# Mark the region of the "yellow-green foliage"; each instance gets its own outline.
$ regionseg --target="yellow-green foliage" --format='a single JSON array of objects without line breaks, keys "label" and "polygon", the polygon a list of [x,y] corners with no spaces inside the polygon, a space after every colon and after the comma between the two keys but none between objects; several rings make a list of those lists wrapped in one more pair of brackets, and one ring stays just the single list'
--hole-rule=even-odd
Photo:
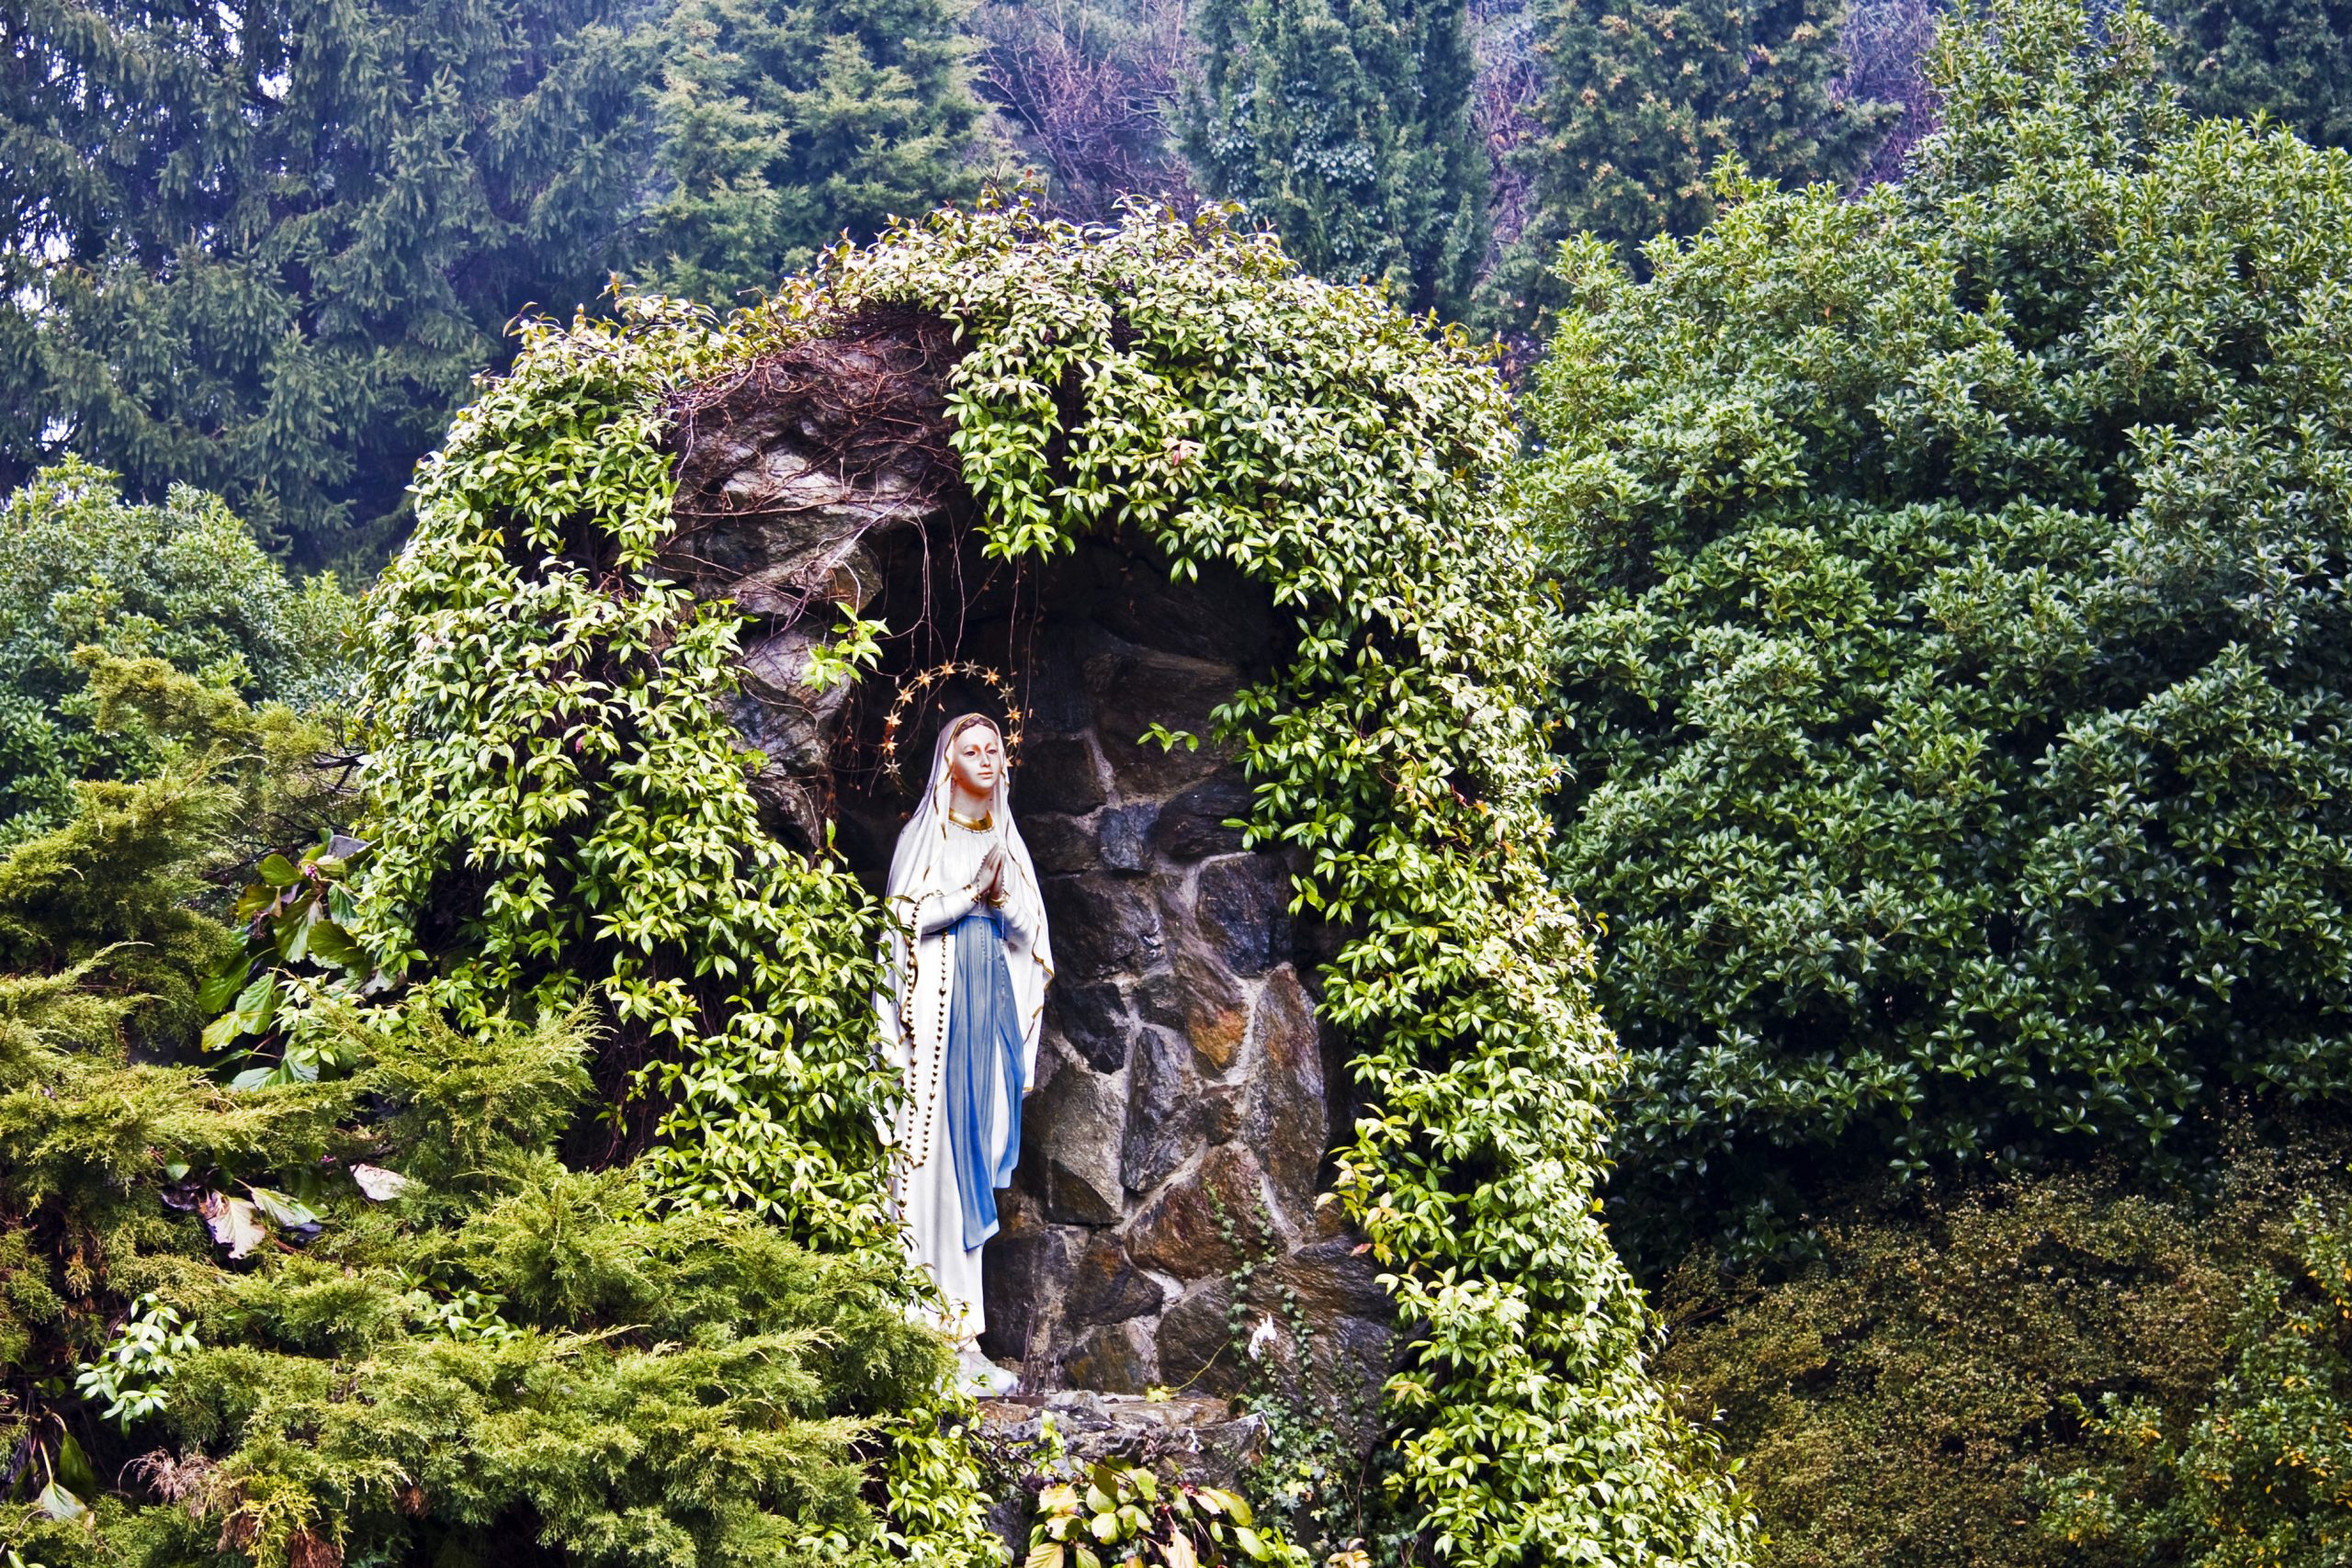
[{"label": "yellow-green foliage", "polygon": [[[40,1538],[47,1561],[198,1561],[221,1541],[263,1564],[332,1546],[379,1555],[546,1544],[583,1563],[834,1562],[875,1535],[854,1441],[881,1413],[919,1399],[943,1371],[936,1342],[908,1324],[871,1263],[812,1255],[747,1216],[654,1211],[632,1175],[570,1171],[548,1150],[587,1088],[587,1041],[572,1019],[469,1034],[427,1021],[356,1040],[357,1072],[334,1082],[231,1096],[190,1070],[130,1066],[70,1016],[55,982],[8,982],[6,1056],[0,1059],[0,1199],[19,1226],[74,1238],[112,1293],[153,1290],[184,1313],[201,1348],[180,1360],[161,1414],[139,1426],[147,1471],[165,1506],[100,1497],[96,1536],[53,1525]],[[157,1206],[169,1164],[230,1190],[269,1183],[299,1198],[324,1224],[304,1250],[268,1244],[243,1270],[217,1266],[197,1221]],[[23,1289],[17,1344],[69,1329],[50,1362],[94,1353],[105,1334],[70,1269]],[[361,1163],[398,1169],[408,1187],[380,1206],[364,1198],[349,1171]],[[401,1107],[377,1122],[368,1106]]]},{"label": "yellow-green foliage", "polygon": [[[1819,1224],[1820,1260],[1785,1280],[1720,1273],[1705,1259],[1688,1265],[1660,1289],[1659,1306],[1675,1328],[1659,1370],[1686,1387],[1693,1411],[1721,1410],[1724,1438],[1759,1508],[1769,1568],[1849,1568],[1860,1562],[1920,1568],[2128,1568],[2165,1561],[2188,1534],[2180,1516],[2151,1518],[2131,1508],[2175,1495],[2167,1469],[2198,1441],[2188,1431],[2247,1340],[2290,1341],[2290,1321],[2255,1301],[2253,1328],[2242,1326],[2250,1293],[2278,1309],[2283,1271],[2301,1274],[2293,1215],[2299,1195],[2349,1193],[2339,1136],[2314,1149],[2237,1148],[2206,1190],[2154,1195],[2108,1177],[2076,1173],[2010,1179],[1972,1193],[1885,1208],[1860,1201]],[[2109,1444],[2084,1421],[2110,1393],[2125,1399],[2154,1444]],[[2258,1495],[2270,1480],[2268,1452],[2226,1460],[2231,1445],[2206,1430],[2202,1450]],[[2315,1392],[2342,1425],[2349,1392],[2337,1374]],[[2063,1488],[2052,1477],[2085,1469]]]},{"label": "yellow-green foliage", "polygon": [[[187,906],[207,871],[236,857],[233,832],[310,798],[289,716],[255,713],[153,662],[97,660],[92,675],[107,704],[133,707],[203,776],[84,786],[78,818],[0,860],[0,1448],[27,1457],[29,1479],[0,1500],[0,1535],[48,1564],[478,1561],[552,1548],[581,1563],[871,1562],[888,1549],[864,1493],[872,1435],[930,1400],[946,1369],[943,1348],[902,1314],[895,1259],[812,1254],[748,1215],[655,1205],[636,1172],[568,1169],[553,1148],[587,1103],[592,1036],[571,1011],[458,1032],[422,1007],[362,1021],[343,1004],[321,1002],[307,1026],[336,1036],[343,1076],[237,1093],[194,1065],[193,983],[232,937]],[[74,1392],[78,1368],[104,1360],[134,1300],[152,1292],[195,1336],[165,1375],[130,1377],[163,1403],[118,1424]],[[248,1255],[226,1254],[205,1221],[243,1207]],[[901,1467],[956,1462],[914,1443]]]},{"label": "yellow-green foliage", "polygon": [[231,943],[231,934],[201,909],[216,901],[213,885],[273,843],[307,838],[336,803],[333,771],[315,765],[331,743],[331,727],[277,704],[251,708],[232,690],[182,674],[159,658],[122,659],[86,646],[74,655],[100,735],[135,734],[143,754],[168,772],[140,783],[99,782],[75,785],[78,812],[53,831],[19,842],[0,864],[0,975],[45,975],[106,953],[104,976],[138,1001],[125,1022],[140,1038],[164,1043],[200,1025],[195,981]]},{"label": "yellow-green foliage", "polygon": [[2043,1530],[2055,1538],[2120,1562],[2176,1562],[2205,1568],[2321,1568],[2342,1562],[2352,1539],[2352,1225],[2340,1183],[2324,1199],[2306,1192],[2297,1201],[2291,1226],[2292,1256],[2246,1281],[2229,1339],[2227,1369],[2193,1401],[2165,1404],[2148,1392],[2110,1390],[2073,1408],[2086,1422],[2096,1452],[2069,1473],[2046,1477]]},{"label": "yellow-green foliage", "polygon": [[[1351,1040],[1369,1111],[1341,1158],[1338,1197],[1392,1272],[1400,1315],[1423,1336],[1388,1394],[1400,1429],[1399,1484],[1437,1550],[1465,1564],[1733,1562],[1745,1555],[1742,1522],[1702,1439],[1674,1416],[1643,1365],[1652,1322],[1601,1228],[1594,1201],[1619,1062],[1587,999],[1583,926],[1545,881],[1542,705],[1550,634],[1529,542],[1495,502],[1490,479],[1516,445],[1502,387],[1461,338],[1435,340],[1377,293],[1305,279],[1271,242],[1138,209],[1115,230],[1082,234],[1013,206],[938,216],[825,257],[817,274],[725,327],[659,303],[627,303],[622,321],[532,330],[509,379],[488,387],[420,478],[416,541],[387,575],[368,635],[378,857],[362,881],[362,935],[398,974],[470,1028],[594,999],[664,1098],[651,1171],[676,1199],[753,1206],[828,1246],[897,1253],[877,1218],[882,1166],[868,1119],[890,1092],[870,1043],[876,911],[838,864],[792,858],[763,833],[722,706],[737,621],[661,582],[651,563],[671,525],[662,400],[691,380],[873,307],[911,308],[950,320],[967,350],[947,378],[955,442],[989,551],[1014,559],[1065,549],[1088,529],[1132,529],[1182,571],[1222,558],[1262,583],[1299,632],[1295,660],[1222,714],[1258,789],[1250,836],[1301,852],[1298,897],[1351,934],[1325,974],[1325,1014]],[[938,1473],[898,1514],[945,1509],[951,1543],[978,1516]]]}]

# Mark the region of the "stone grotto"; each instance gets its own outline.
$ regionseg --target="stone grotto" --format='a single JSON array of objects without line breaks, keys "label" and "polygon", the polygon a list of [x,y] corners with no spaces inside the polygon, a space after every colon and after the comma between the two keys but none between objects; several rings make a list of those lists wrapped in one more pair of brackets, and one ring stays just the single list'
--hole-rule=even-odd
[{"label": "stone grotto", "polygon": [[[943,383],[956,349],[939,322],[895,312],[867,316],[686,391],[673,402],[678,530],[663,569],[701,597],[730,600],[748,615],[735,716],[743,737],[767,759],[754,784],[778,833],[810,847],[831,831],[854,870],[876,889],[912,795],[889,765],[895,752],[918,782],[940,719],[965,707],[1013,716],[1012,804],[1042,880],[1057,961],[1015,1181],[984,1258],[989,1356],[1021,1371],[1023,1398],[1139,1395],[1155,1387],[1215,1403],[1275,1378],[1341,1418],[1364,1419],[1391,1365],[1393,1323],[1375,1268],[1334,1207],[1317,1203],[1353,1112],[1342,1052],[1317,1018],[1315,970],[1333,948],[1329,931],[1290,914],[1290,863],[1224,824],[1247,813],[1251,794],[1238,766],[1211,740],[1211,710],[1282,659],[1286,625],[1263,592],[1235,573],[1204,568],[1195,582],[1176,582],[1148,542],[1101,535],[1051,562],[987,559],[956,466]],[[808,686],[808,649],[836,635],[846,612],[887,623],[882,664],[854,685]],[[1153,726],[1197,739],[1197,749],[1144,739]]]}]

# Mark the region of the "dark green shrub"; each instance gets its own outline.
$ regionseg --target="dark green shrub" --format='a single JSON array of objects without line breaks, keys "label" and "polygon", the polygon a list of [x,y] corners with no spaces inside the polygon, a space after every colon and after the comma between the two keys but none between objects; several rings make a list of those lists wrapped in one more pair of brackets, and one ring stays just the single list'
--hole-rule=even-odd
[{"label": "dark green shrub", "polygon": [[1578,251],[1566,276],[1576,292],[1534,400],[1544,452],[1525,475],[1572,616],[1563,677],[1563,881],[1605,919],[1600,996],[1635,1064],[1626,1143],[1639,1190],[1747,1205],[1794,1171],[1924,1167],[2073,1135],[2157,1145],[2217,1088],[2238,1083],[2302,1099],[2339,1093],[2352,1068],[2352,474],[2344,399],[2352,373],[2352,157],[2229,123],[2186,124],[2154,76],[2159,32],[2128,9],[2098,34],[2062,0],[2007,0],[1951,22],[1939,49],[1948,119],[1905,185],[1851,200],[1740,185],[1724,219],[1637,285],[1600,248]]},{"label": "dark green shrub", "polygon": [[[1659,1305],[1672,1326],[1660,1373],[1684,1383],[1694,1416],[1714,1410],[1761,1517],[1769,1568],[2122,1568],[2178,1560],[2154,1549],[2182,1533],[2180,1514],[2093,1530],[2063,1495],[2094,1488],[2084,1477],[2055,1488],[2050,1477],[2107,1457],[2106,1440],[2083,1419],[2109,1395],[2135,1403],[2156,1448],[2122,1452],[2096,1480],[2100,1495],[2139,1498],[2165,1489],[2171,1457],[2233,1358],[2242,1299],[2294,1259],[2292,1210],[2299,1193],[2349,1193],[2338,1139],[2291,1152],[2242,1147],[2207,1196],[2148,1195],[2109,1177],[2073,1174],[2012,1179],[1947,1199],[1916,1193],[1908,1204],[1850,1203],[1818,1223],[1819,1259],[1786,1280],[1723,1272],[1704,1259],[1686,1265],[1661,1286]],[[2252,1448],[2228,1466],[2243,1478],[2267,1464]]]}]

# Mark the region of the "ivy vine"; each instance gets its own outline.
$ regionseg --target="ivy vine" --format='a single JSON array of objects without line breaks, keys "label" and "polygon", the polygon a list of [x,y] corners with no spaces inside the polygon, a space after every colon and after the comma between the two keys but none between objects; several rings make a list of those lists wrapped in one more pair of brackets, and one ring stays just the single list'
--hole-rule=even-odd
[{"label": "ivy vine", "polygon": [[[1418,1342],[1386,1395],[1399,1436],[1396,1483],[1442,1557],[1463,1564],[1743,1562],[1750,1529],[1704,1435],[1679,1420],[1644,1367],[1653,1321],[1603,1230],[1597,1197],[1620,1058],[1588,999],[1589,952],[1581,918],[1547,884],[1543,706],[1553,634],[1530,542],[1492,484],[1516,446],[1506,395],[1476,348],[1401,312],[1381,292],[1305,278],[1270,239],[1138,207],[1114,228],[1079,231],[1012,202],[904,223],[870,248],[839,247],[769,301],[724,323],[662,301],[623,299],[617,321],[532,327],[511,376],[488,387],[420,478],[417,536],[376,597],[368,635],[376,842],[353,932],[385,967],[465,1020],[535,1011],[593,993],[616,1021],[617,1055],[662,1107],[647,1161],[675,1201],[756,1207],[823,1247],[889,1249],[871,1115],[891,1094],[869,1038],[876,910],[839,864],[795,856],[764,836],[723,710],[739,621],[661,581],[653,561],[672,525],[661,408],[681,388],[879,306],[910,307],[949,321],[966,351],[947,377],[953,444],[991,555],[1044,557],[1096,530],[1125,529],[1164,550],[1180,575],[1220,558],[1263,584],[1297,632],[1292,661],[1217,714],[1255,786],[1250,840],[1301,851],[1295,898],[1349,934],[1324,973],[1324,1014],[1350,1038],[1367,1110],[1340,1156],[1334,1199],[1363,1231]],[[976,1472],[953,1442],[953,1411],[911,1416],[892,1464],[896,1530],[910,1555],[980,1562]]]},{"label": "ivy vine", "polygon": [[[595,1000],[611,1023],[604,1057],[623,1066],[609,1155],[650,1136],[643,1174],[669,1202],[757,1211],[819,1248],[901,1258],[883,1202],[885,1168],[869,1120],[892,1089],[873,1049],[870,995],[878,976],[872,903],[842,867],[794,855],[764,834],[721,703],[731,683],[740,619],[662,581],[652,563],[670,529],[670,461],[660,447],[662,395],[714,365],[729,341],[704,314],[663,301],[623,299],[616,321],[529,327],[512,374],[488,386],[419,472],[416,534],[369,599],[365,719],[375,742],[367,774],[376,853],[360,882],[352,934],[406,992],[473,1031]],[[964,1413],[944,1390],[935,1406],[904,1413],[885,1461],[897,1555],[961,1568],[1002,1557],[986,1526],[979,1465],[958,1433]],[[650,1129],[626,1125],[632,1103],[662,1107]],[[856,1563],[863,1542],[820,1542],[833,1561]]]}]

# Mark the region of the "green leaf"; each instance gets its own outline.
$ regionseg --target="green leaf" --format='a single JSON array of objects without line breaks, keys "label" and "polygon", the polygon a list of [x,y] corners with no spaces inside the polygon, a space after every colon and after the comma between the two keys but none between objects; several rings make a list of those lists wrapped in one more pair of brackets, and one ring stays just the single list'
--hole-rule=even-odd
[{"label": "green leaf", "polygon": [[263,881],[274,887],[282,888],[291,886],[300,878],[299,869],[282,854],[274,852],[266,856],[258,864],[257,873]]},{"label": "green leaf", "polygon": [[281,992],[275,974],[265,973],[251,982],[238,996],[233,1010],[242,1032],[259,1033],[268,1029],[274,1021]]},{"label": "green leaf", "polygon": [[308,934],[308,954],[315,961],[346,970],[355,970],[366,967],[368,961],[365,951],[342,925],[330,919],[322,919],[312,925]]},{"label": "green leaf", "polygon": [[61,1436],[55,1478],[82,1497],[96,1497],[102,1490],[95,1472],[83,1450],[69,1431]]},{"label": "green leaf", "polygon": [[320,1223],[319,1216],[304,1205],[286,1194],[267,1188],[249,1186],[248,1191],[255,1207],[275,1224],[283,1228],[294,1228]]},{"label": "green leaf", "polygon": [[51,1521],[73,1524],[86,1519],[90,1513],[88,1506],[58,1481],[52,1478],[34,1499],[34,1507]]},{"label": "green leaf", "polygon": [[321,915],[314,899],[306,902],[299,918],[280,918],[276,926],[276,943],[281,958],[288,964],[303,963],[308,955],[310,937]]},{"label": "green leaf", "polygon": [[208,1015],[220,1013],[229,1008],[238,994],[248,982],[249,961],[242,951],[211,973],[198,988],[198,1006]]}]

